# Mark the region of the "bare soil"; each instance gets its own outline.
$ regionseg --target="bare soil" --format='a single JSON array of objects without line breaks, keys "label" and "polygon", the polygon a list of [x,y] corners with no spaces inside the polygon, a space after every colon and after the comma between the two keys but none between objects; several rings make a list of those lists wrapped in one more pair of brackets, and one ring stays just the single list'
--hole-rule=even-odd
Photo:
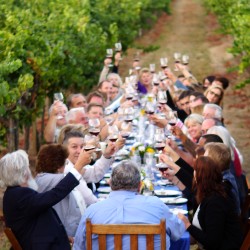
[{"label": "bare soil", "polygon": [[[159,57],[166,57],[171,58],[174,52],[187,53],[190,57],[190,67],[193,73],[200,82],[206,76],[215,74],[228,77],[230,80],[230,86],[225,93],[223,110],[224,112],[225,124],[236,141],[238,147],[244,158],[244,162],[243,167],[247,174],[250,181],[250,167],[248,163],[250,162],[250,105],[250,85],[240,90],[236,90],[235,86],[243,77],[236,74],[227,72],[228,68],[238,63],[227,51],[232,43],[232,38],[228,36],[220,34],[218,31],[219,26],[216,19],[213,15],[206,12],[201,0],[173,0],[171,6],[171,15],[162,14],[155,25],[150,31],[146,32],[136,40],[135,44],[144,46],[155,45],[159,46],[159,49],[150,53],[141,55],[141,62],[142,66],[147,66],[151,63],[155,63],[159,65]],[[133,54],[138,50],[134,49],[129,49],[127,54],[121,64],[121,75],[125,77],[132,66],[133,58]],[[0,223],[0,249],[8,249],[8,245],[3,235]],[[1,201],[2,192],[0,192],[0,199]],[[0,210],[2,204],[0,202]]]}]

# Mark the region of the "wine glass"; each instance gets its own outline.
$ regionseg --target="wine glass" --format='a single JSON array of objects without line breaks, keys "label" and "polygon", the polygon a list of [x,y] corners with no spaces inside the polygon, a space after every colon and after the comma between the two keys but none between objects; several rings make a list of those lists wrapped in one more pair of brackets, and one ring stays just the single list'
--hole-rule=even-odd
[{"label": "wine glass", "polygon": [[145,107],[145,113],[149,115],[151,115],[155,113],[155,107],[153,103],[149,101],[147,101]]},{"label": "wine glass", "polygon": [[91,135],[85,135],[84,140],[84,142],[85,144],[83,149],[86,151],[92,150],[96,148],[96,137]]},{"label": "wine glass", "polygon": [[98,135],[100,132],[100,120],[97,118],[90,118],[88,122],[89,122],[89,132],[91,135],[98,136]]},{"label": "wine glass", "polygon": [[160,58],[160,63],[161,67],[163,70],[168,67],[168,59],[166,58]]},{"label": "wine glass", "polygon": [[155,64],[150,64],[149,67],[151,73],[154,74],[155,72]]},{"label": "wine glass", "polygon": [[133,107],[125,107],[123,111],[124,117],[124,121],[127,122],[132,122],[134,118],[134,111]]},{"label": "wine glass", "polygon": [[182,64],[184,65],[188,65],[189,63],[189,56],[187,55],[183,55],[182,58]]},{"label": "wine glass", "polygon": [[138,50],[133,56],[133,60],[139,62],[140,60],[140,53]]},{"label": "wine glass", "polygon": [[[63,102],[64,98],[63,94],[61,93],[63,92],[56,92],[58,93],[54,93],[53,98],[54,96],[54,102],[57,101]],[[64,118],[60,112],[59,110],[59,112],[56,116],[56,119],[59,120],[63,119]]]},{"label": "wine glass", "polygon": [[131,133],[132,128],[131,123],[123,122],[122,122],[121,126],[121,130],[120,132],[121,136],[125,139],[127,139]]},{"label": "wine glass", "polygon": [[169,120],[168,124],[171,126],[175,126],[178,121],[178,116],[177,111],[170,111],[168,114],[168,120]]},{"label": "wine glass", "polygon": [[[112,61],[113,54],[113,50],[114,49],[110,48],[106,50],[106,58],[110,58]],[[108,67],[113,67],[113,64],[109,64]]]},{"label": "wine glass", "polygon": [[116,142],[118,139],[119,134],[119,130],[117,126],[115,125],[109,125],[108,128],[108,139],[112,142]]},{"label": "wine glass", "polygon": [[[120,42],[116,42],[118,43],[115,43],[115,50],[116,52],[120,52],[121,54],[122,50],[122,44]],[[122,58],[121,56],[119,60],[122,60]]]},{"label": "wine glass", "polygon": [[175,67],[174,71],[179,71],[179,70],[176,65],[176,64],[180,63],[181,57],[181,53],[177,52],[175,52],[174,55],[175,63]]},{"label": "wine glass", "polygon": [[54,101],[59,101],[63,102],[64,98],[63,94],[61,93],[63,92],[56,92],[58,93],[54,93]]},{"label": "wine glass", "polygon": [[160,157],[159,156],[162,152],[165,146],[166,146],[165,141],[165,136],[163,131],[159,133],[157,133],[155,134],[154,139],[154,147],[157,151],[158,153],[155,154],[156,157]]},{"label": "wine glass", "polygon": [[159,78],[158,74],[153,74],[153,85],[155,86],[159,86],[160,82],[159,83]]},{"label": "wine glass", "polygon": [[158,103],[163,105],[167,103],[167,96],[165,91],[159,90],[161,91],[158,91],[157,95],[157,99]]}]

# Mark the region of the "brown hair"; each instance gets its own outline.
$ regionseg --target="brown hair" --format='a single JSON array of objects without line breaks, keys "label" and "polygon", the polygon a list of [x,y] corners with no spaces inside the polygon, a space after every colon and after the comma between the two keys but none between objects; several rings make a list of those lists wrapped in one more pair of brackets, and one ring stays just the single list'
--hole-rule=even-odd
[{"label": "brown hair", "polygon": [[212,85],[208,87],[204,93],[204,96],[207,96],[208,92],[213,90],[214,89],[218,89],[222,92],[221,93],[218,103],[214,103],[220,106],[222,106],[223,97],[224,95],[224,91],[222,87],[218,85]]},{"label": "brown hair", "polygon": [[104,112],[104,108],[103,105],[102,105],[98,103],[92,102],[94,103],[89,103],[89,105],[87,107],[87,112],[89,112],[90,111],[92,107],[100,107]]},{"label": "brown hair", "polygon": [[39,151],[37,156],[36,167],[36,172],[39,173],[43,172],[50,173],[56,173],[59,168],[63,167],[68,156],[68,151],[66,147],[62,145],[58,144],[46,144],[41,147]]},{"label": "brown hair", "polygon": [[216,163],[217,167],[219,168],[221,172],[226,170],[230,168],[231,159],[231,155],[230,150],[224,143],[215,142],[211,142],[204,145],[205,150],[208,151],[208,156],[212,158]]},{"label": "brown hair", "polygon": [[220,169],[218,169],[217,165],[213,159],[209,157],[205,156],[201,156],[196,159],[194,166],[195,174],[194,182],[193,184],[197,191],[196,194],[196,199],[199,205],[203,200],[203,199],[208,197],[214,194],[218,194],[226,198],[226,194],[223,186],[222,179],[223,181],[222,175]]},{"label": "brown hair", "polygon": [[91,99],[92,99],[92,97],[96,96],[102,99],[103,103],[106,101],[107,97],[105,93],[102,93],[96,90],[97,91],[90,92],[86,98],[87,103],[89,104]]},{"label": "brown hair", "polygon": [[88,133],[88,129],[86,128],[81,124],[67,124],[63,126],[60,131],[57,142],[60,144],[63,144],[63,142],[67,133],[71,131],[79,131],[83,133],[84,135]]}]

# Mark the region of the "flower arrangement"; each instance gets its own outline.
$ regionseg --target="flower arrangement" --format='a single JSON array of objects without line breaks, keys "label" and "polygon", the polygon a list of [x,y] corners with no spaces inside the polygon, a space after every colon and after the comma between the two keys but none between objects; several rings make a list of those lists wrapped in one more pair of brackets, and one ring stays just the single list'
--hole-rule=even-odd
[{"label": "flower arrangement", "polygon": [[153,147],[147,144],[144,144],[139,142],[138,144],[138,142],[136,143],[131,147],[130,156],[132,156],[136,154],[138,154],[139,155],[141,160],[141,164],[143,164],[144,158],[145,153],[152,153],[152,155],[155,151]]}]

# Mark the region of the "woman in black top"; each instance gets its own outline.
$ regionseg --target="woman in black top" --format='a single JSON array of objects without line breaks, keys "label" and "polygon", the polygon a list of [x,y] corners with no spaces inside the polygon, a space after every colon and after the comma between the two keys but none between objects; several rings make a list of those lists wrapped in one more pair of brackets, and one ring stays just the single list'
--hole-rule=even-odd
[{"label": "woman in black top", "polygon": [[213,250],[220,249],[240,249],[242,238],[238,217],[235,212],[234,205],[228,196],[222,181],[222,176],[220,170],[212,159],[206,156],[201,156],[196,161],[194,167],[194,181],[193,185],[196,189],[196,199],[199,206],[194,216],[192,224],[189,221],[185,215],[178,214],[179,218],[182,219],[185,224],[187,231],[202,245],[204,249],[209,249]]}]

